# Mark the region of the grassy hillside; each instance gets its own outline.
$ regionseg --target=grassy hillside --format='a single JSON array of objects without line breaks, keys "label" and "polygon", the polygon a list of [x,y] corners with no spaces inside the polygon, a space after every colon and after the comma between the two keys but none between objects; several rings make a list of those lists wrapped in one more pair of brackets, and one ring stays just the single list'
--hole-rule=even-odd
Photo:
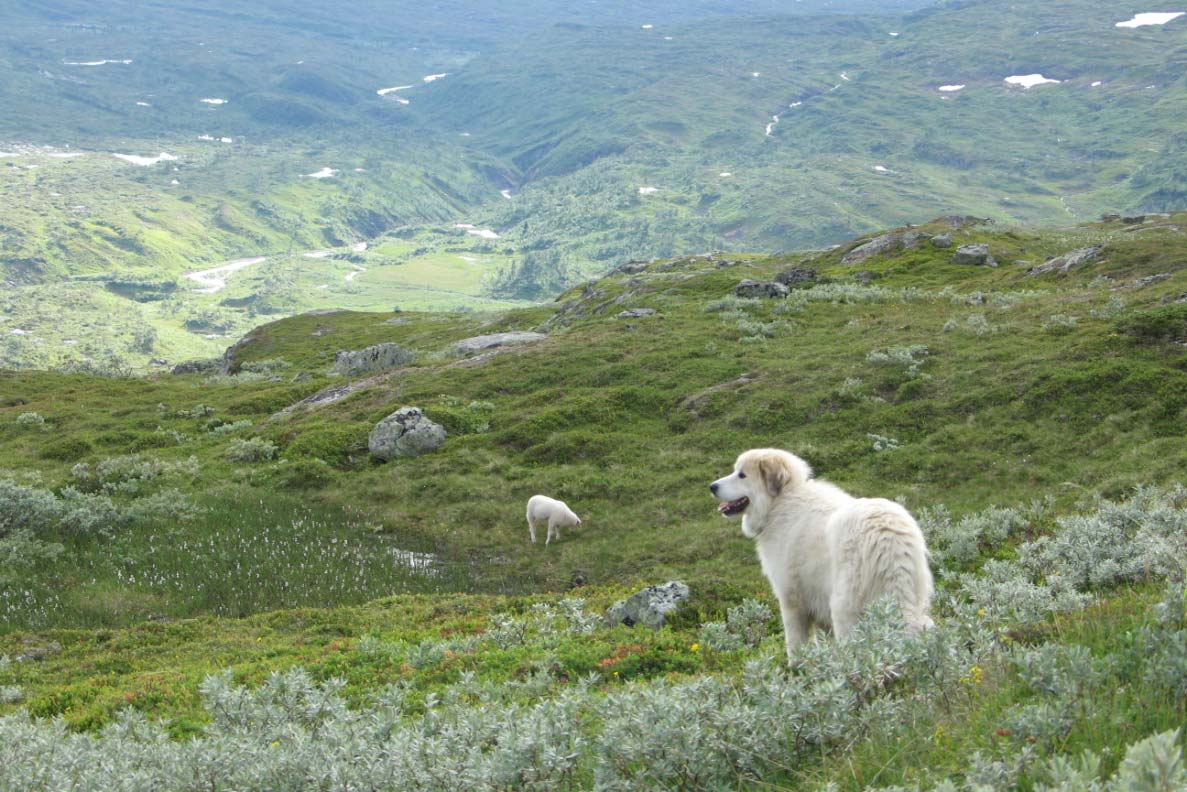
[{"label": "grassy hillside", "polygon": [[[1173,743],[1127,747],[1182,723],[1182,589],[1162,585],[1182,573],[1184,421],[1187,393],[1183,214],[1041,231],[946,219],[913,230],[987,244],[999,267],[967,267],[930,242],[844,264],[861,239],[815,255],[681,257],[590,281],[547,305],[493,313],[337,312],[287,318],[258,328],[231,355],[241,373],[119,378],[44,372],[5,373],[0,394],[0,599],[3,708],[89,732],[114,723],[96,742],[17,715],[2,721],[5,767],[40,772],[48,789],[75,771],[46,757],[73,755],[95,783],[107,777],[88,756],[117,757],[111,771],[148,786],[185,786],[174,773],[212,773],[212,787],[272,787],[301,763],[304,779],[363,772],[333,757],[370,755],[369,771],[408,785],[417,773],[469,773],[483,789],[534,766],[541,789],[609,785],[714,788],[778,784],[933,787],[950,774],[968,783],[993,774],[993,788],[1040,785],[1069,773],[1046,759],[1109,752],[1091,776],[1153,767]],[[799,674],[781,674],[779,627],[750,545],[717,515],[707,487],[742,449],[762,444],[793,448],[827,478],[859,494],[898,497],[921,518],[935,559],[938,630],[924,643],[905,642],[882,610],[853,642],[805,649]],[[639,583],[687,580],[693,602],[670,626],[656,633],[600,625],[600,610]],[[381,465],[366,452],[366,435],[377,420],[411,403],[449,429],[444,449]],[[549,547],[527,543],[522,502],[538,491],[566,499],[585,523]],[[350,383],[328,374],[336,352],[386,341],[414,350],[416,363]],[[731,290],[743,278],[765,280],[794,266],[817,271],[782,300],[737,299]],[[536,329],[546,340],[466,361],[453,344],[475,334]],[[1096,258],[1065,274],[1026,274],[1052,256],[1100,244]],[[353,392],[325,406],[284,410],[307,396],[349,384]],[[214,767],[203,758],[226,751],[254,759]],[[128,714],[164,719],[163,734]],[[155,741],[199,734],[163,752]],[[652,316],[619,318],[629,308],[655,308]]]}]

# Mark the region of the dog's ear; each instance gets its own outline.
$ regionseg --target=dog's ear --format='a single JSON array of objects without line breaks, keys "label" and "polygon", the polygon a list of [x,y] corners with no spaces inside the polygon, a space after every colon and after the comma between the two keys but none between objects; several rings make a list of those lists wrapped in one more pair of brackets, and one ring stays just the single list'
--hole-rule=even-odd
[{"label": "dog's ear", "polygon": [[811,475],[810,467],[804,461],[793,455],[778,450],[761,456],[758,461],[758,469],[761,477],[771,497],[778,496],[782,491],[790,486],[798,486],[804,483]]}]

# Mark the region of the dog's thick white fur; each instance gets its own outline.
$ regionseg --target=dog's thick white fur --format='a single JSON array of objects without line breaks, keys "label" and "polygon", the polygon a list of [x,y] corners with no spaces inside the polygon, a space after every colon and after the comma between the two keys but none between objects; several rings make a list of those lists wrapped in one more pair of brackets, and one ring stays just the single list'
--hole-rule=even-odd
[{"label": "dog's thick white fur", "polygon": [[546,547],[550,542],[552,538],[559,538],[559,527],[574,527],[582,524],[581,520],[564,502],[542,495],[534,495],[529,500],[527,506],[527,519],[532,543],[536,543],[536,525],[542,523],[547,523]]},{"label": "dog's thick white fur", "polygon": [[849,633],[868,604],[886,593],[895,598],[912,632],[932,626],[929,611],[933,585],[924,538],[914,518],[899,504],[882,498],[855,498],[830,483],[814,479],[808,463],[793,454],[779,449],[753,449],[738,456],[733,473],[710,484],[711,491],[722,503],[718,509],[728,518],[742,514],[742,533],[755,541],[759,561],[780,605],[789,660],[813,627],[829,629],[840,638]]}]

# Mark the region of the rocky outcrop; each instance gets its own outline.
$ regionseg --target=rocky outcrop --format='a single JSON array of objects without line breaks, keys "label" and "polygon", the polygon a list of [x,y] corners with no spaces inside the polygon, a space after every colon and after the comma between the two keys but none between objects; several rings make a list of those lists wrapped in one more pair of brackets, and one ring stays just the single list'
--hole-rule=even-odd
[{"label": "rocky outcrop", "polygon": [[942,234],[932,237],[930,241],[933,247],[940,249],[946,249],[952,247],[953,243],[952,235],[948,234]]},{"label": "rocky outcrop", "polygon": [[441,447],[445,442],[447,435],[445,428],[425,417],[421,409],[409,406],[404,407],[380,421],[372,430],[368,439],[368,447],[372,455],[381,460],[386,461],[400,457],[415,457]]},{"label": "rocky outcrop", "polygon": [[651,586],[636,593],[626,599],[615,603],[607,610],[606,617],[611,624],[622,624],[629,626],[641,624],[657,630],[662,627],[668,615],[680,607],[690,596],[690,588],[682,581],[672,581],[660,586]]},{"label": "rocky outcrop", "polygon": [[744,278],[733,290],[736,297],[765,299],[776,298],[786,298],[790,293],[789,288],[782,283],[772,282],[760,282]]},{"label": "rocky outcrop", "polygon": [[406,365],[415,359],[414,353],[398,344],[388,342],[355,351],[342,350],[337,353],[333,368],[335,372],[344,376],[360,376]]},{"label": "rocky outcrop", "polygon": [[657,313],[656,309],[650,308],[633,308],[631,309],[627,309],[617,314],[617,318],[622,319],[639,318],[651,316],[655,315]]},{"label": "rocky outcrop", "polygon": [[884,255],[904,248],[904,235],[900,233],[889,233],[874,238],[851,250],[843,256],[841,263],[845,265],[855,265],[863,263],[869,259],[879,255]]},{"label": "rocky outcrop", "polygon": [[614,271],[615,273],[632,274],[639,274],[647,269],[648,263],[641,261],[629,261],[617,267]]},{"label": "rocky outcrop", "polygon": [[219,371],[225,359],[215,358],[210,359],[184,361],[173,366],[170,373],[176,375],[199,373],[207,374]]},{"label": "rocky outcrop", "polygon": [[493,348],[531,343],[545,339],[547,335],[542,333],[523,331],[512,331],[501,333],[476,336],[459,341],[454,345],[457,353],[466,356],[473,355]]},{"label": "rocky outcrop", "polygon": [[817,270],[814,268],[807,268],[797,267],[780,273],[775,276],[775,281],[788,286],[796,286],[813,283],[817,280]]},{"label": "rocky outcrop", "polygon": [[996,267],[997,263],[990,253],[988,245],[983,243],[977,243],[960,246],[955,252],[952,260],[955,265],[986,266]]},{"label": "rocky outcrop", "polygon": [[1052,258],[1041,264],[1027,270],[1026,275],[1031,276],[1056,272],[1065,274],[1073,269],[1098,258],[1103,249],[1103,245],[1094,245],[1089,247],[1078,249]]}]

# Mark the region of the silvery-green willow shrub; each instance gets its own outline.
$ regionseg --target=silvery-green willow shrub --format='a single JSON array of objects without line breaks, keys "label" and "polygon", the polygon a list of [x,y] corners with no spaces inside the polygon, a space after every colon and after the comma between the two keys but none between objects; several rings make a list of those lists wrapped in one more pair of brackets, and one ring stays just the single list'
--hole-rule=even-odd
[{"label": "silvery-green willow shrub", "polygon": [[904,367],[906,373],[912,377],[918,374],[929,353],[929,348],[924,345],[912,345],[908,346],[895,346],[869,352],[866,359],[870,363],[887,366],[900,365]]},{"label": "silvery-green willow shrub", "polygon": [[980,512],[954,519],[943,505],[921,509],[917,518],[926,538],[935,567],[942,569],[965,565],[974,561],[984,553],[1018,535],[1042,517],[1050,506],[1050,501],[1038,501],[1025,507],[991,507]]},{"label": "silvery-green willow shrub", "polygon": [[727,610],[727,622],[708,622],[702,625],[701,634],[701,641],[707,648],[718,651],[729,651],[747,647],[757,647],[768,633],[768,623],[772,617],[772,611],[768,606],[758,600],[746,599],[743,603]]},{"label": "silvery-green willow shrub", "polygon": [[226,455],[230,461],[247,462],[256,462],[274,459],[279,451],[279,447],[275,444],[262,438],[252,437],[254,438],[241,439],[237,438],[232,440]]},{"label": "silvery-green willow shrub", "polygon": [[1034,574],[1059,575],[1081,587],[1101,587],[1148,579],[1159,579],[1182,569],[1187,551],[1187,488],[1177,486],[1168,490],[1140,486],[1131,499],[1121,502],[1102,501],[1093,512],[1058,518],[1055,532],[1019,547],[1019,561]]}]

